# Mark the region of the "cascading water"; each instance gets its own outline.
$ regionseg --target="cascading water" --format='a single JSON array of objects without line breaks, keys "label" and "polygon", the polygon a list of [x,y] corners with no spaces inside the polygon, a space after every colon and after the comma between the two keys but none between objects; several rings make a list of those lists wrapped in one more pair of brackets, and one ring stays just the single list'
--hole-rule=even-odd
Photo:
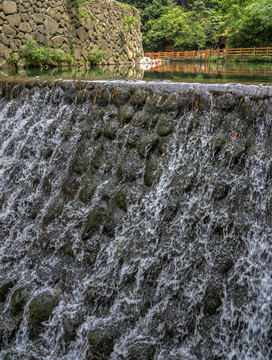
[{"label": "cascading water", "polygon": [[0,257],[1,261],[0,288],[0,359],[56,359],[79,360],[83,359],[234,360],[269,360],[272,356],[271,308],[272,300],[272,261],[271,238],[272,206],[272,132],[271,87],[233,85],[219,86],[106,82],[41,81],[35,80],[21,83],[2,81],[0,88],[0,183]]}]

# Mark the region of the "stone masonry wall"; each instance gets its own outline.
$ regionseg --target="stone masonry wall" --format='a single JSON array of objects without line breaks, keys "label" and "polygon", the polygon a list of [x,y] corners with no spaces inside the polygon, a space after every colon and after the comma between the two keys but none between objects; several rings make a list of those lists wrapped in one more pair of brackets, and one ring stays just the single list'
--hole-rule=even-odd
[{"label": "stone masonry wall", "polygon": [[[140,26],[140,14],[136,9],[112,0],[91,0],[90,4],[81,8],[76,4],[72,4],[70,0],[19,0],[13,1],[5,0],[0,2],[0,69],[7,66],[7,58],[12,50],[19,60],[17,67],[21,68],[25,65],[25,61],[20,54],[20,48],[25,44],[27,39],[33,39],[43,45],[50,44],[58,47],[68,53],[74,52],[79,65],[88,65],[88,53],[100,49],[105,51],[104,64],[115,64],[132,63],[143,54]],[[130,26],[123,20],[128,20],[133,17],[139,21]]]}]

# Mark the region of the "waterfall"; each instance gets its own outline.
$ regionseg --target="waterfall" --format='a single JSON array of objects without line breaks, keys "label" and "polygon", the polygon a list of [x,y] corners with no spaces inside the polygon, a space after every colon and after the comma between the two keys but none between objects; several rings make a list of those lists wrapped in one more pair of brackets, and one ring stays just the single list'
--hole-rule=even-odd
[{"label": "waterfall", "polygon": [[215,85],[131,82],[43,81],[39,80],[15,81],[1,80],[0,88],[0,354],[2,359],[69,360],[114,359],[166,360],[171,359],[194,360],[269,360],[272,356],[271,315],[272,293],[272,159],[272,89],[267,86]]}]

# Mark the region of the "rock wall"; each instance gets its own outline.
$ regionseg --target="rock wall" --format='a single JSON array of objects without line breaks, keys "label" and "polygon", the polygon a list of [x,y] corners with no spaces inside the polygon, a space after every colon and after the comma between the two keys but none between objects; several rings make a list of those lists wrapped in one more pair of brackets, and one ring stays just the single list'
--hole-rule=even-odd
[{"label": "rock wall", "polygon": [[[25,44],[27,39],[33,39],[43,45],[49,44],[59,47],[67,53],[74,53],[80,65],[88,65],[88,54],[100,49],[106,52],[102,63],[109,64],[133,63],[143,53],[140,28],[140,15],[136,9],[112,0],[92,0],[89,5],[83,7],[77,4],[72,4],[70,0],[18,0],[14,1],[4,0],[0,5],[0,68],[7,66],[7,58],[12,50],[19,60],[18,63],[19,69],[25,65],[25,61],[20,54],[20,48]],[[129,26],[127,22],[134,16],[138,21]]]}]

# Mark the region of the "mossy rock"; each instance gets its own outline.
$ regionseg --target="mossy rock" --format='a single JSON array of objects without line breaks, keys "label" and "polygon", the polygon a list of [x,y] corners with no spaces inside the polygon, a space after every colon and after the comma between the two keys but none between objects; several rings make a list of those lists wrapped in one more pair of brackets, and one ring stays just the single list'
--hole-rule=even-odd
[{"label": "mossy rock", "polygon": [[154,151],[159,143],[159,138],[156,134],[152,134],[149,136],[150,135],[143,136],[140,140],[138,144],[138,151],[141,156],[144,157],[150,152]]},{"label": "mossy rock", "polygon": [[162,136],[166,136],[172,133],[174,128],[173,125],[171,117],[164,117],[160,119],[157,127],[157,131],[158,135]]},{"label": "mossy rock", "polygon": [[115,233],[116,222],[115,220],[114,213],[111,213],[106,219],[106,220],[103,227],[103,233],[107,235],[111,238],[114,237]]},{"label": "mossy rock", "polygon": [[225,198],[228,194],[231,188],[228,184],[220,184],[216,185],[213,191],[212,196],[215,200],[221,200]]},{"label": "mossy rock", "polygon": [[110,138],[108,139],[113,139],[115,138],[120,125],[118,121],[116,120],[110,120],[106,125],[104,129],[104,133],[105,137]]},{"label": "mossy rock", "polygon": [[80,200],[85,203],[88,203],[91,199],[94,194],[95,190],[96,190],[96,186],[94,181],[92,180],[94,179],[89,179],[83,186],[80,190],[79,193],[79,200]]},{"label": "mossy rock", "polygon": [[15,284],[13,280],[9,279],[0,279],[0,302],[5,302],[6,298],[7,295],[9,291],[14,285]]},{"label": "mossy rock", "polygon": [[207,314],[211,315],[216,313],[217,309],[221,306],[222,302],[223,294],[223,290],[222,285],[218,285],[215,283],[210,282],[207,287],[205,292],[204,299],[204,312]]},{"label": "mossy rock", "polygon": [[71,89],[66,90],[63,96],[63,101],[66,103],[71,104],[76,100],[77,94],[77,89],[74,87],[69,88]]},{"label": "mossy rock", "polygon": [[134,108],[132,106],[126,105],[120,108],[119,109],[118,114],[118,118],[119,122],[123,125],[128,123],[132,120],[134,112]]},{"label": "mossy rock", "polygon": [[140,136],[138,129],[135,127],[130,125],[126,125],[118,131],[118,144],[119,148],[125,147],[130,148],[136,148],[138,144]]},{"label": "mossy rock", "polygon": [[93,236],[95,232],[97,232],[102,224],[105,218],[105,213],[106,215],[105,209],[99,206],[96,206],[92,211],[86,224],[83,236],[83,240],[85,240]]},{"label": "mossy rock", "polygon": [[137,91],[131,96],[130,100],[130,104],[133,106],[143,106],[145,103],[147,99],[147,97],[146,92],[142,91]]},{"label": "mossy rock", "polygon": [[135,114],[132,121],[133,125],[137,126],[138,127],[146,127],[149,129],[153,129],[156,125],[158,121],[159,117],[159,115],[155,112],[154,114],[143,112],[139,112]]},{"label": "mossy rock", "polygon": [[90,94],[89,91],[85,90],[82,90],[78,91],[78,92],[76,96],[76,100],[77,104],[81,104],[88,100],[90,98]]},{"label": "mossy rock", "polygon": [[111,326],[107,327],[105,326],[101,326],[101,327],[90,330],[88,334],[88,340],[90,347],[87,359],[95,359],[99,355],[101,359],[105,358],[106,355],[108,359],[108,357],[113,351],[114,345],[114,341],[117,336],[117,332],[115,328]]},{"label": "mossy rock", "polygon": [[119,165],[116,172],[117,177],[121,180],[127,181],[131,182],[136,180],[137,176],[137,172],[135,170],[132,165],[122,163],[122,164]]},{"label": "mossy rock", "polygon": [[29,305],[29,321],[28,326],[31,339],[37,338],[43,330],[43,322],[48,321],[51,316],[54,309],[58,304],[59,300],[57,296],[53,295],[48,292],[45,292],[38,295],[32,299]]},{"label": "mossy rock", "polygon": [[94,153],[91,163],[92,165],[96,170],[100,168],[102,164],[102,159],[101,161],[102,157],[103,149],[102,147],[99,147]]},{"label": "mossy rock", "polygon": [[116,205],[122,210],[125,211],[127,211],[128,204],[127,191],[126,193],[125,189],[120,189],[116,195],[114,200],[115,200]]},{"label": "mossy rock", "polygon": [[150,186],[151,186],[159,181],[162,173],[162,169],[160,166],[160,162],[158,158],[154,156],[152,156],[147,160],[146,165],[144,176],[144,181],[145,185]]},{"label": "mossy rock", "polygon": [[21,314],[23,312],[25,304],[26,304],[28,295],[27,290],[25,287],[21,287],[17,289],[16,289],[11,296],[11,300],[10,311],[11,315],[14,316]]},{"label": "mossy rock", "polygon": [[147,342],[138,343],[136,342],[130,346],[128,352],[128,358],[131,360],[153,360],[156,351],[156,347],[154,345],[146,343]]},{"label": "mossy rock", "polygon": [[161,155],[164,154],[165,154],[170,151],[171,151],[171,147],[172,149],[175,145],[175,140],[173,135],[171,136],[165,137],[161,138],[161,139],[158,145],[158,150]]},{"label": "mossy rock", "polygon": [[3,205],[5,201],[5,199],[3,195],[0,199],[0,210],[2,210]]},{"label": "mossy rock", "polygon": [[127,89],[123,86],[117,87],[116,85],[114,92],[114,97],[112,94],[112,98],[111,102],[119,107],[125,104],[129,99],[131,95],[131,90],[129,89]]}]

